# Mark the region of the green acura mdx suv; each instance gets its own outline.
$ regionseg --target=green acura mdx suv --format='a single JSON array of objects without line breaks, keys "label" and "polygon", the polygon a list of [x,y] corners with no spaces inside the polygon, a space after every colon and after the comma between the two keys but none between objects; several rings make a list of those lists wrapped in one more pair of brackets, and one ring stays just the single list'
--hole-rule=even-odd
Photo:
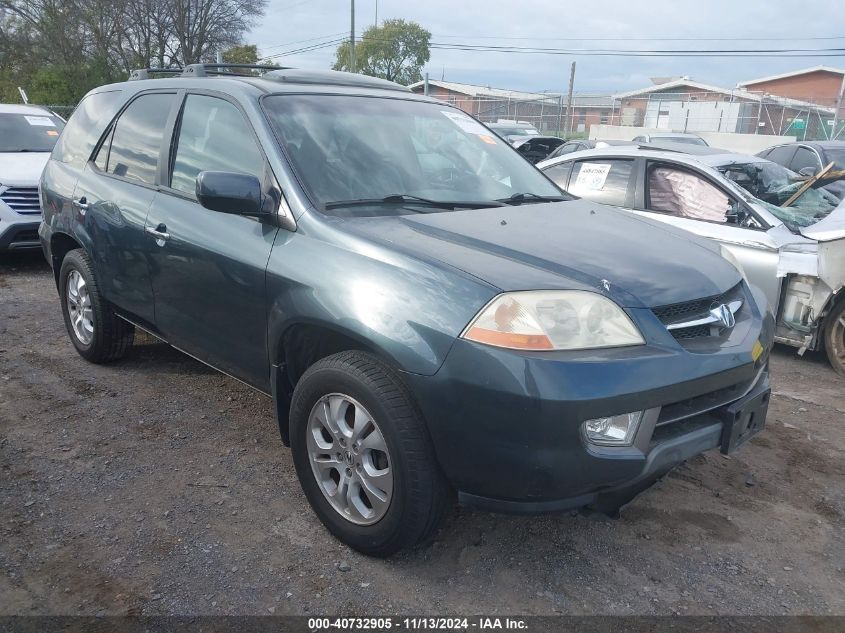
[{"label": "green acura mdx suv", "polygon": [[[96,88],[81,101],[60,138],[42,176],[40,239],[53,269],[69,337],[81,357],[97,364],[121,358],[139,328],[272,397],[283,442],[289,446],[303,490],[320,520],[341,540],[364,553],[383,556],[431,537],[451,501],[498,511],[541,512],[587,507],[612,513],[677,464],[708,449],[731,452],[764,427],[769,395],[768,364],[774,325],[763,296],[715,246],[674,228],[565,194],[493,132],[459,109],[386,81],[356,75],[283,69],[241,77],[228,67],[197,65],[155,80],[140,70],[131,81]],[[603,176],[599,168],[590,181],[599,186]]]}]

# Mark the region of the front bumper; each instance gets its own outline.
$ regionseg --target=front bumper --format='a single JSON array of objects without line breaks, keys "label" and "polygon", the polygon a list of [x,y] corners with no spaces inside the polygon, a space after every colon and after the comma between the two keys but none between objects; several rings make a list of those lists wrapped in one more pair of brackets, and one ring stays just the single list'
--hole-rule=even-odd
[{"label": "front bumper", "polygon": [[10,221],[5,219],[0,218],[0,252],[5,251],[32,250],[41,249],[41,245],[38,233],[40,220],[32,221],[31,219]]},{"label": "front bumper", "polygon": [[[669,337],[656,341],[647,335],[647,346],[580,352],[515,353],[458,339],[446,360],[435,376],[408,376],[428,425],[440,464],[464,504],[511,512],[557,511],[609,501],[618,507],[617,500],[630,498],[676,465],[700,453],[721,446],[723,424],[720,411],[758,389],[768,389],[767,363],[775,329],[772,314],[755,312],[735,341],[707,353],[691,353]],[[601,447],[587,442],[581,431],[584,420],[643,410],[647,412],[631,447]]]}]

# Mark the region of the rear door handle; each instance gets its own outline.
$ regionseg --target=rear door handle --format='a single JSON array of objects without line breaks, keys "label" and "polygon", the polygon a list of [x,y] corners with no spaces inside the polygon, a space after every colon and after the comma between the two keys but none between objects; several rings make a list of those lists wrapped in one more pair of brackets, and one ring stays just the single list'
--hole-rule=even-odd
[{"label": "rear door handle", "polygon": [[86,210],[88,210],[89,206],[90,206],[85,196],[78,199],[73,201],[73,204],[78,208],[79,208],[83,215]]},{"label": "rear door handle", "polygon": [[159,246],[163,246],[165,241],[169,239],[170,235],[167,231],[166,224],[160,223],[154,228],[150,226],[145,227],[145,232],[149,235],[153,236],[159,244]]}]

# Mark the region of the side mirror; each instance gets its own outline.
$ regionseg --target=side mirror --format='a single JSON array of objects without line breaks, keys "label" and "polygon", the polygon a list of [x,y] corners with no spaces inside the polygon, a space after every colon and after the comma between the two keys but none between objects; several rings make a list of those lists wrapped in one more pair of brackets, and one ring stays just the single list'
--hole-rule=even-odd
[{"label": "side mirror", "polygon": [[799,170],[799,175],[807,177],[812,177],[817,174],[819,170],[817,167],[808,166]]},{"label": "side mirror", "polygon": [[233,172],[204,171],[199,173],[196,180],[196,195],[199,202],[202,206],[210,210],[237,215],[258,216],[264,215],[262,208],[262,188],[259,179],[252,175]]}]

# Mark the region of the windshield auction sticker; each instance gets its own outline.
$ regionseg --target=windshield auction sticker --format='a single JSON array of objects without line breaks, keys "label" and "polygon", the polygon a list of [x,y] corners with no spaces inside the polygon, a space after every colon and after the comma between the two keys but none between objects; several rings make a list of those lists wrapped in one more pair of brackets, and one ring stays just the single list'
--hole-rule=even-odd
[{"label": "windshield auction sticker", "polygon": [[592,190],[601,190],[604,185],[611,167],[611,164],[582,163],[576,181],[575,186],[585,189]]},{"label": "windshield auction sticker", "polygon": [[490,131],[468,116],[457,112],[445,111],[440,112],[449,119],[465,132],[481,136],[487,136],[489,139]]},{"label": "windshield auction sticker", "polygon": [[26,115],[24,117],[31,126],[36,126],[55,127],[54,123],[49,117],[43,116],[34,116]]}]

